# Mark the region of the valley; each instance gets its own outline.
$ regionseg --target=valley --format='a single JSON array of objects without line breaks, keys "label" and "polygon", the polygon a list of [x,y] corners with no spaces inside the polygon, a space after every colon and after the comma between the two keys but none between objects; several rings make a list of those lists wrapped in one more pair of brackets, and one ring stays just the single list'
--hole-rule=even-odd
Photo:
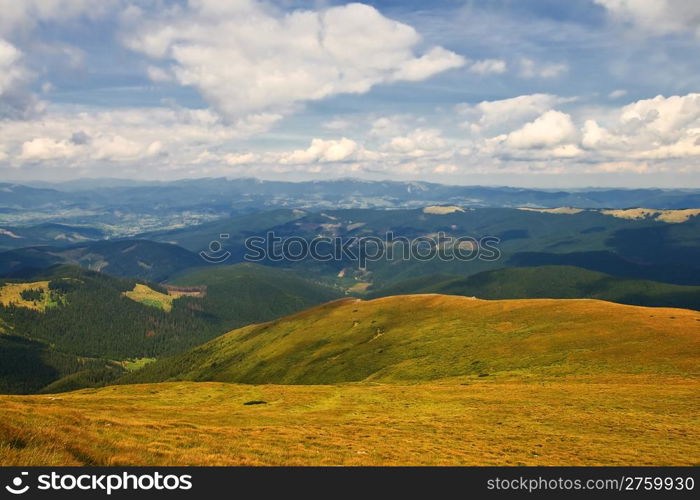
[{"label": "valley", "polygon": [[[137,186],[109,183],[88,189],[8,187],[0,201],[0,286],[0,465],[691,465],[699,463],[700,313],[700,232],[695,190],[559,192],[372,182],[288,183],[200,180]],[[247,239],[271,236],[298,240],[376,238],[400,254],[405,241],[433,238],[435,252],[445,250],[447,238],[496,238],[497,259],[402,258],[369,260],[363,269],[351,257],[248,260]],[[13,216],[42,212],[36,220]],[[96,188],[114,197],[105,204]],[[630,208],[634,200],[653,208]]]}]

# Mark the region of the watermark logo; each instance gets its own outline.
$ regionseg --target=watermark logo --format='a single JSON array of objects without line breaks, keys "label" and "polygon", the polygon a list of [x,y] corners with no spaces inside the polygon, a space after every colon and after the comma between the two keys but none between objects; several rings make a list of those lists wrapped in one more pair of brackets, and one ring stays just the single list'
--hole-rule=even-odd
[{"label": "watermark logo", "polygon": [[4,486],[9,493],[16,495],[21,495],[25,493],[29,490],[30,486],[28,485],[24,485],[24,477],[28,476],[28,472],[21,472],[20,476],[15,477],[12,481],[11,485]]},{"label": "watermark logo", "polygon": [[[383,260],[393,262],[398,260],[428,261],[432,260],[469,262],[474,260],[495,261],[500,259],[499,238],[494,236],[485,236],[478,238],[467,236],[458,237],[441,232],[410,238],[389,232],[382,236],[359,236],[343,237],[317,236],[310,239],[299,236],[280,236],[274,232],[269,232],[263,236],[250,236],[244,242],[245,252],[243,259],[250,262],[287,262],[291,263],[312,260],[320,262],[341,262],[345,265],[355,263],[359,269],[367,269],[368,263]],[[200,251],[200,256],[207,262],[218,264],[227,261],[233,254],[225,249],[220,240],[229,238],[229,234],[220,234],[219,239],[210,242],[208,251]]]},{"label": "watermark logo", "polygon": [[[208,250],[204,250],[199,253],[200,257],[207,262],[217,264],[223,263],[231,257],[231,253],[229,251],[225,250],[222,242],[218,240],[213,240],[209,243]],[[226,240],[230,238],[230,235],[226,233],[219,234],[219,239]]]}]

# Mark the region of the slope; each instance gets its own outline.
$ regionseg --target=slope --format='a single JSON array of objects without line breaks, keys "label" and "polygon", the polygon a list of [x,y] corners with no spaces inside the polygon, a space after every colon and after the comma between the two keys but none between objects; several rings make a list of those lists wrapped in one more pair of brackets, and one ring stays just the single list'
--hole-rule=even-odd
[{"label": "slope", "polygon": [[221,332],[227,331],[240,326],[273,319],[337,298],[341,295],[341,291],[322,282],[307,279],[289,270],[268,267],[247,263],[225,266],[211,266],[193,268],[175,276],[167,285],[178,287],[203,287],[206,291],[200,301],[202,309]]},{"label": "slope", "polygon": [[386,382],[421,382],[446,378],[514,374],[524,375],[541,374],[654,373],[685,375],[700,373],[700,313],[681,309],[652,309],[593,300],[524,300],[490,301],[443,295],[417,295],[380,298],[369,301],[346,299],[333,302],[272,322],[236,330],[176,357],[160,361],[124,378],[123,382],[150,382],[170,380],[219,381],[244,383],[321,384],[361,381]]},{"label": "slope", "polygon": [[[248,265],[197,270],[182,280],[193,279],[199,292],[193,294],[147,282],[139,282],[69,266],[60,266],[33,277],[28,281],[12,280],[0,281],[0,326],[0,359],[5,367],[0,370],[0,392],[31,392],[59,378],[83,370],[76,358],[92,358],[121,361],[177,354],[232,329],[253,323],[271,320],[338,297],[338,292],[328,287],[304,279],[290,272]],[[54,389],[65,387],[71,389],[81,386],[74,375],[65,385],[53,385]],[[89,374],[81,374],[81,381],[91,382]],[[89,366],[102,369],[105,363],[101,362]]]}]

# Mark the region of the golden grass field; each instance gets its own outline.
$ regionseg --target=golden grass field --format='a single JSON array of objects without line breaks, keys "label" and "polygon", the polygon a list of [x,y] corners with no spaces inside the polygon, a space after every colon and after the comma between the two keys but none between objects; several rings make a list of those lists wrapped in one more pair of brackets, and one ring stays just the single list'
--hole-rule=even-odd
[{"label": "golden grass field", "polygon": [[161,382],[114,386],[53,395],[29,396],[0,396],[0,465],[605,465],[700,465],[700,312],[679,309],[635,307],[594,300],[519,300],[491,301],[439,295],[415,295],[371,300],[346,299],[329,303],[268,323],[241,328],[174,358],[150,363],[122,379],[131,382]]},{"label": "golden grass field", "polygon": [[[540,380],[476,379],[464,386],[451,382],[411,385],[252,386],[202,382],[185,382],[112,387],[51,396],[0,396],[0,465],[478,465],[699,465],[700,457],[700,380],[687,378],[618,375]],[[243,405],[258,399],[268,404]]]},{"label": "golden grass field", "polygon": [[[8,283],[0,287],[0,304],[4,306],[13,305],[42,311],[54,304],[50,295],[48,286],[50,281],[36,281],[38,282],[18,283]],[[41,291],[43,295],[41,300],[35,301],[24,300],[21,296],[21,292],[27,290],[34,290]]]}]

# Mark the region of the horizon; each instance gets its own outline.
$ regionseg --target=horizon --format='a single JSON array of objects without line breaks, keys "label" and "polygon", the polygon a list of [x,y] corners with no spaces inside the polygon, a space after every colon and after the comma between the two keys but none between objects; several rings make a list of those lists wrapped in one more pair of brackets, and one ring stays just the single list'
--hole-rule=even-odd
[{"label": "horizon", "polygon": [[684,0],[637,2],[595,0],[511,2],[506,0],[433,2],[428,8],[418,2],[239,0],[164,0],[156,3],[127,0],[0,0],[0,177],[17,183],[67,181],[90,177],[163,181],[207,177],[251,177],[294,182],[352,176],[366,180],[422,181],[450,185],[508,186],[536,189],[625,188],[700,188],[700,69],[694,61],[700,42],[700,3]]},{"label": "horizon", "polygon": [[674,186],[645,186],[635,187],[614,185],[604,186],[585,185],[581,186],[568,186],[552,187],[533,185],[483,184],[471,184],[451,183],[420,179],[413,179],[399,180],[386,178],[376,179],[370,179],[358,177],[316,178],[295,180],[291,179],[265,178],[250,176],[233,177],[221,176],[186,177],[170,179],[134,179],[126,177],[79,177],[74,179],[59,181],[54,181],[38,179],[21,181],[12,179],[0,181],[0,184],[10,184],[31,187],[35,185],[64,185],[83,182],[109,182],[129,184],[168,184],[182,182],[213,180],[223,179],[227,181],[244,181],[271,182],[297,184],[310,183],[353,182],[374,183],[417,184],[419,183],[462,188],[517,189],[539,191],[550,191],[577,192],[615,190],[650,190],[673,191],[700,191],[700,187]]}]

